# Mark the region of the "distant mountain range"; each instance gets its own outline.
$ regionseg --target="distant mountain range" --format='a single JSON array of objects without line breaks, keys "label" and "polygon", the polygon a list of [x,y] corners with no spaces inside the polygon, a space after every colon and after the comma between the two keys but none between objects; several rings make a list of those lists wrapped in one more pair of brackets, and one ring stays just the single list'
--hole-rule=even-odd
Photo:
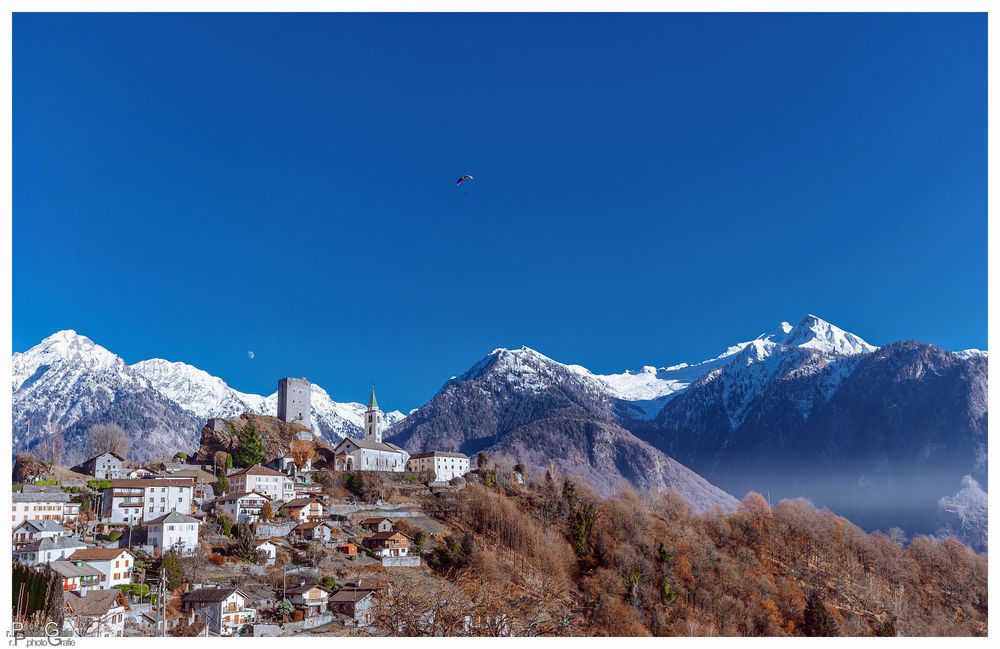
[{"label": "distant mountain range", "polygon": [[[429,403],[407,415],[389,413],[389,438],[412,452],[434,449],[510,454],[521,461],[581,476],[603,492],[628,484],[641,489],[677,489],[699,508],[734,506],[733,498],[753,489],[773,499],[805,496],[871,529],[898,526],[915,533],[947,528],[974,545],[985,546],[987,352],[976,350],[948,352],[930,344],[900,341],[880,348],[811,314],[794,326],[786,322],[752,340],[732,345],[720,356],[703,362],[601,375],[578,365],[562,364],[528,348],[495,350],[461,376],[449,380]],[[273,415],[277,397],[240,393],[218,378],[189,365],[156,359],[130,365],[85,337],[66,330],[13,357],[14,449],[33,448],[42,433],[60,424],[70,439],[81,436],[91,423],[114,420],[132,434],[137,457],[194,449],[204,419],[214,416],[232,417],[246,411]],[[339,403],[314,384],[313,421],[327,441],[360,434],[361,403]]]},{"label": "distant mountain range", "polygon": [[[188,364],[157,359],[130,364],[88,338],[69,330],[55,333],[25,352],[12,354],[13,440],[15,450],[34,447],[42,435],[59,427],[70,441],[81,438],[90,424],[111,422],[121,424],[133,439],[133,455],[143,458],[197,448],[201,429],[209,417],[236,417],[245,412],[275,415],[277,407],[277,393],[266,396],[243,393],[229,387],[224,381]],[[336,402],[320,386],[312,384],[312,419],[316,432],[334,443],[345,436],[360,436],[364,404],[350,402]],[[387,420],[391,425],[405,417],[398,410],[386,413]]]}]

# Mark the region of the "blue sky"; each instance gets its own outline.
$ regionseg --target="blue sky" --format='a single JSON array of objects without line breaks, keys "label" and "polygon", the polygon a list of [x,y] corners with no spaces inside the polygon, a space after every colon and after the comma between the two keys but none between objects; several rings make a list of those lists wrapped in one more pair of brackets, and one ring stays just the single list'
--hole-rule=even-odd
[{"label": "blue sky", "polygon": [[[13,349],[24,350],[58,329],[73,328],[133,362],[154,356],[189,362],[248,392],[270,393],[281,375],[308,376],[340,400],[362,400],[374,380],[384,407],[406,410],[424,403],[446,381],[498,346],[531,346],[555,358],[605,372],[702,359],[809,311],[879,344],[902,338],[934,342],[948,348],[987,347],[987,27],[985,14],[745,15],[504,15],[15,14],[14,23]],[[467,172],[476,180],[456,189],[456,177]]]}]

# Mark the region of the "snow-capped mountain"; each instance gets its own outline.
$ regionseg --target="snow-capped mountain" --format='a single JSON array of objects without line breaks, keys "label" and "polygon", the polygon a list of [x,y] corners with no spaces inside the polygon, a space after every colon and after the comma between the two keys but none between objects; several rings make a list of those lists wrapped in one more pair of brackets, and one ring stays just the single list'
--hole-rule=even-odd
[{"label": "snow-capped mountain", "polygon": [[[245,412],[275,416],[277,412],[277,392],[265,396],[240,392],[230,387],[221,379],[188,364],[160,359],[153,359],[136,363],[132,367],[149,380],[152,385],[180,406],[204,419],[212,417],[234,418]],[[335,441],[346,436],[361,436],[365,404],[354,402],[338,403],[320,386],[313,384],[311,391],[311,419],[317,432],[330,441]],[[397,410],[385,413],[386,423],[392,425],[406,416]]]},{"label": "snow-capped mountain", "polygon": [[74,460],[81,460],[82,439],[86,428],[95,423],[119,423],[133,438],[133,453],[138,457],[191,448],[201,424],[196,416],[180,407],[157,390],[151,382],[117,356],[85,337],[68,330],[57,332],[26,352],[12,354],[13,422],[12,429],[14,450],[33,447],[42,435],[58,430],[64,433],[69,451],[78,453]]},{"label": "snow-capped mountain", "polygon": [[[197,436],[206,419],[213,417],[236,417],[245,412],[275,415],[277,410],[277,392],[267,396],[242,393],[230,387],[221,379],[188,364],[158,359],[143,361],[130,365],[113,353],[74,331],[56,332],[28,351],[12,354],[13,432],[15,450],[31,448],[43,434],[60,428],[71,439],[80,438],[90,424],[112,422],[121,424],[133,436],[133,453],[139,458],[197,447]],[[319,385],[312,385],[312,420],[317,433],[334,442],[345,436],[359,436],[362,430],[363,403],[337,403]],[[405,417],[398,410],[386,413],[386,421],[392,425]]]},{"label": "snow-capped mountain", "polygon": [[605,384],[592,376],[559,363],[528,347],[513,350],[496,349],[458,378],[451,379],[433,399],[390,430],[391,440],[413,452],[428,450],[457,450],[474,456],[479,450],[494,458],[507,454],[532,467],[554,466],[561,472],[584,479],[597,490],[605,493],[630,485],[643,489],[679,491],[696,509],[734,508],[735,499],[623,428],[618,422]]}]

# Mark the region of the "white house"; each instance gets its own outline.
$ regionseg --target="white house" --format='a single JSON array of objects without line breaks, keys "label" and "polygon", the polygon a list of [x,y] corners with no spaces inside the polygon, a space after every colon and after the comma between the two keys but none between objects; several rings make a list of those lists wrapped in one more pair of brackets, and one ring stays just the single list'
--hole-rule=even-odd
[{"label": "white house", "polygon": [[109,451],[86,460],[80,466],[81,472],[87,475],[91,475],[100,480],[106,480],[123,478],[125,474],[123,467],[124,458],[116,453]]},{"label": "white house", "polygon": [[62,537],[69,536],[70,532],[57,521],[49,520],[26,520],[15,527],[12,532],[12,542],[15,547],[22,546],[45,538]]},{"label": "white house", "polygon": [[255,546],[258,552],[264,555],[264,561],[265,565],[272,565],[276,562],[277,545],[269,539],[258,540]]},{"label": "white house", "polygon": [[272,499],[268,495],[255,492],[239,493],[217,499],[216,504],[231,520],[238,523],[247,522],[254,523],[259,519],[262,509],[266,503],[270,503]]},{"label": "white house", "polygon": [[291,478],[273,469],[258,464],[251,467],[234,473],[228,477],[231,492],[239,494],[253,492],[267,495],[274,501],[286,501],[294,498],[294,484]]},{"label": "white house", "polygon": [[328,608],[328,604],[330,593],[328,590],[318,585],[303,585],[287,588],[286,594],[290,602],[298,609],[302,611],[305,618],[308,618],[327,613]]},{"label": "white house", "polygon": [[100,588],[101,572],[96,568],[82,561],[58,560],[43,565],[62,580],[62,591],[74,591],[83,594],[90,590]]},{"label": "white house", "polygon": [[411,455],[407,463],[407,470],[413,472],[429,472],[434,474],[434,481],[446,482],[456,477],[463,476],[470,471],[470,458],[464,454],[455,452],[433,451]]},{"label": "white house", "polygon": [[65,559],[72,554],[87,547],[82,541],[68,537],[47,537],[24,545],[13,551],[14,555],[19,562],[26,565],[42,564]]},{"label": "white house", "polygon": [[239,588],[229,588],[203,588],[182,594],[182,613],[187,614],[189,624],[206,623],[209,633],[222,636],[236,634],[243,625],[255,623],[256,611],[252,606],[250,596]]},{"label": "white house", "polygon": [[147,522],[147,542],[154,547],[156,552],[161,555],[173,547],[179,555],[191,555],[197,550],[199,530],[201,522],[197,519],[189,515],[176,512],[173,512]]},{"label": "white house", "polygon": [[124,522],[135,525],[145,520],[149,520],[173,511],[190,514],[195,481],[187,478],[176,479],[133,479],[111,480],[111,487],[103,491],[103,513],[105,521],[116,522]]},{"label": "white house", "polygon": [[68,561],[85,562],[100,571],[101,575],[100,583],[98,587],[102,589],[111,589],[121,585],[132,583],[132,574],[135,557],[129,550],[120,548],[88,548],[74,552],[68,557]]},{"label": "white house", "polygon": [[292,530],[291,534],[298,536],[304,540],[328,543],[339,535],[339,531],[333,524],[323,521],[318,521],[314,520],[300,524]]},{"label": "white house", "polygon": [[69,494],[64,492],[33,491],[31,492],[15,492],[11,494],[12,500],[12,528],[25,520],[45,520],[64,521],[64,507],[71,499]]},{"label": "white house", "polygon": [[123,635],[125,614],[129,607],[126,597],[118,590],[104,590],[106,591],[64,592],[65,613],[63,630],[70,636],[89,637],[119,637]]},{"label": "white house", "polygon": [[383,415],[377,403],[373,386],[368,407],[364,415],[364,439],[345,438],[334,449],[334,469],[340,471],[390,471],[401,472],[405,471],[409,454],[399,446],[383,441],[382,437]]},{"label": "white house", "polygon": [[283,506],[289,518],[301,522],[305,522],[313,520],[318,520],[322,518],[324,509],[322,504],[319,500],[312,498],[300,498],[288,502]]}]

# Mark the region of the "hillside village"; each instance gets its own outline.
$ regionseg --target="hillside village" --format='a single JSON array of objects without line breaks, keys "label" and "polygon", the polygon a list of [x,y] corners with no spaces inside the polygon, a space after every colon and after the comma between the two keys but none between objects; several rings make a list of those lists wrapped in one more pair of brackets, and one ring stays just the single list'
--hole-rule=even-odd
[{"label": "hillside village", "polygon": [[414,454],[383,440],[384,416],[372,387],[361,439],[345,438],[333,447],[310,430],[310,382],[288,377],[279,382],[278,417],[248,414],[234,420],[209,419],[198,452],[140,466],[116,450],[113,435],[103,442],[107,449],[69,470],[19,455],[12,513],[16,618],[26,626],[58,618],[63,634],[75,636],[235,635],[258,636],[288,635],[309,630],[333,635],[370,633],[380,592],[377,576],[387,570],[427,571],[423,555],[444,528],[424,511],[452,498],[464,487],[471,468],[469,456],[446,450]]},{"label": "hillside village", "polygon": [[866,533],[843,518],[800,499],[775,503],[752,491],[733,507],[699,507],[675,490],[638,492],[628,489],[603,497],[580,477],[562,474],[554,462],[545,467],[521,465],[508,455],[470,457],[446,450],[412,454],[382,438],[384,419],[373,389],[364,416],[363,436],[330,443],[310,431],[309,384],[303,379],[281,380],[278,417],[247,413],[232,419],[208,419],[197,450],[140,464],[129,459],[125,433],[97,425],[88,431],[87,447],[100,450],[76,467],[62,467],[50,442],[16,457],[12,498],[14,618],[27,635],[44,635],[56,627],[61,635],[81,637],[191,636],[278,637],[298,635],[375,636],[761,635],[765,636],[984,635],[988,626],[987,560],[953,538]]}]

